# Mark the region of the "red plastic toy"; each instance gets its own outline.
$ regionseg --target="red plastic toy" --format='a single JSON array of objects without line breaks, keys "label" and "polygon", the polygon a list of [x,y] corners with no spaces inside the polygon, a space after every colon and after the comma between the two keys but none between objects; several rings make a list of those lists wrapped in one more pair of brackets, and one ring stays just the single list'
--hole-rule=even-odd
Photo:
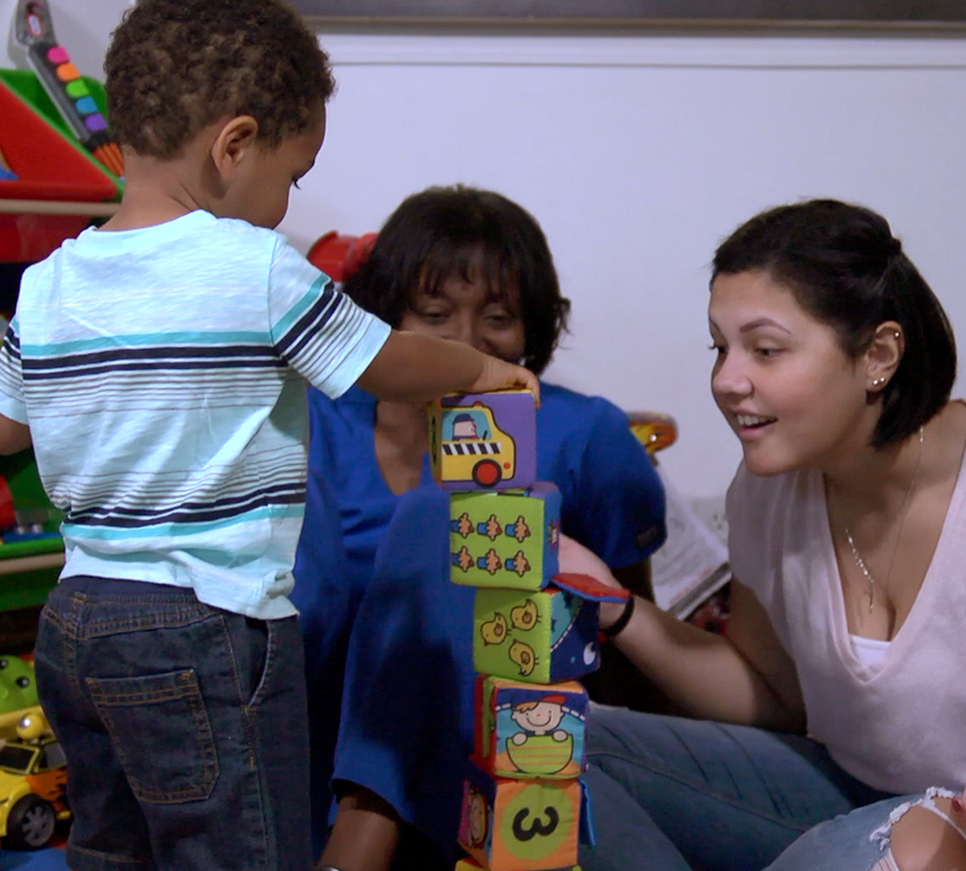
[{"label": "red plastic toy", "polygon": [[309,250],[307,258],[311,263],[331,277],[334,281],[341,282],[353,272],[369,254],[377,237],[377,233],[368,233],[357,236],[340,234],[336,231],[330,231],[318,239]]}]

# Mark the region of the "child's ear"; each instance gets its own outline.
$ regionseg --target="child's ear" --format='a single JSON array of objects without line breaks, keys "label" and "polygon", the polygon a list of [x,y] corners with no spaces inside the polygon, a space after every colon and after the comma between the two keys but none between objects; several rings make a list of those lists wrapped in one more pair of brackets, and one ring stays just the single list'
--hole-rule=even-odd
[{"label": "child's ear", "polygon": [[256,146],[258,130],[258,123],[252,116],[244,115],[231,118],[221,129],[211,145],[211,155],[214,166],[225,182],[230,182],[235,176],[248,155]]}]

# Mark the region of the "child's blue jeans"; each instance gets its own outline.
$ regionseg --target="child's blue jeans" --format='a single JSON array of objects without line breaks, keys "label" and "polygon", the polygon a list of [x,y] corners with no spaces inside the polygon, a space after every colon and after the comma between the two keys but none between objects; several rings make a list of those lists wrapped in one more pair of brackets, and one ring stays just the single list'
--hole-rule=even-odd
[{"label": "child's blue jeans", "polygon": [[201,604],[190,589],[140,582],[74,577],[65,579],[52,591],[41,617],[35,654],[40,701],[68,758],[68,796],[75,818],[68,843],[67,862],[74,871],[131,871],[138,869],[253,869],[305,871],[311,867],[307,722],[302,643],[296,617],[263,622]]}]

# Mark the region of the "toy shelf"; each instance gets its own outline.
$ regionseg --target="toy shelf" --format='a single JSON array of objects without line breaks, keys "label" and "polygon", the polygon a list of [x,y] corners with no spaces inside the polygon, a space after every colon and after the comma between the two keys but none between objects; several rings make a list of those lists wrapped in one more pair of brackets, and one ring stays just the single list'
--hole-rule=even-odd
[{"label": "toy shelf", "polygon": [[0,199],[0,214],[58,215],[99,217],[109,217],[116,212],[119,204],[115,202],[104,203],[94,202],[76,202],[51,200]]},{"label": "toy shelf", "polygon": [[[76,236],[95,218],[109,217],[116,209],[124,184],[79,144],[34,73],[20,70],[0,69],[0,115],[5,121],[0,127],[0,152],[16,178],[0,179],[0,261],[27,263],[42,259],[67,239]],[[84,77],[83,83],[100,109],[104,112],[106,100],[102,84]]]},{"label": "toy shelf", "polygon": [[[44,603],[49,592],[56,584],[64,561],[64,551],[62,538],[55,536],[0,543],[0,612],[40,605]],[[0,457],[0,473],[6,478],[16,510],[44,509],[43,530],[48,533],[58,533],[63,514],[52,506],[42,486],[32,451],[26,450],[14,455]]]}]

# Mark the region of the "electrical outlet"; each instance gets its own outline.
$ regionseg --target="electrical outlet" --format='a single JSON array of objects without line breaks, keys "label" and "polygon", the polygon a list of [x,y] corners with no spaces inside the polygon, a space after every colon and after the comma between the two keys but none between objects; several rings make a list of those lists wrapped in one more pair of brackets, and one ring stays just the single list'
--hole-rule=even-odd
[{"label": "electrical outlet", "polygon": [[690,501],[697,517],[721,540],[727,544],[728,526],[725,505],[725,497],[721,495],[695,498]]}]

